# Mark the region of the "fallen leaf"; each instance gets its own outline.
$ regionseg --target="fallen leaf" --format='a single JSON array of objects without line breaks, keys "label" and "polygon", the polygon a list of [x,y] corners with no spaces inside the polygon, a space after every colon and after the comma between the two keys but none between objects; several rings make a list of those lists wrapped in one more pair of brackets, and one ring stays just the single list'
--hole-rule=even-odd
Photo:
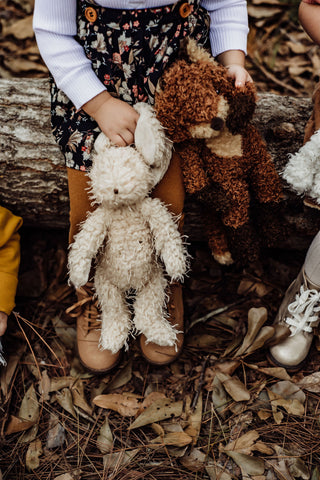
[{"label": "fallen leaf", "polygon": [[43,451],[42,450],[42,446],[41,441],[40,439],[36,439],[36,440],[30,443],[26,454],[26,466],[27,470],[32,471],[38,468],[40,464],[39,456],[40,457]]},{"label": "fallen leaf", "polygon": [[33,426],[34,424],[33,422],[27,421],[19,418],[12,415],[11,417],[10,415],[10,420],[6,429],[6,435],[9,435],[14,433],[21,432],[27,430]]},{"label": "fallen leaf", "polygon": [[264,326],[260,330],[252,344],[249,346],[245,352],[246,356],[254,352],[264,346],[268,340],[269,340],[273,337],[274,333],[274,327],[272,326]]},{"label": "fallen leaf", "polygon": [[163,435],[161,435],[152,440],[149,445],[150,448],[155,447],[164,446],[172,446],[183,447],[192,443],[192,437],[186,433],[184,432],[170,432],[172,433],[167,433]]},{"label": "fallen leaf", "polygon": [[107,386],[107,390],[110,391],[115,390],[125,385],[131,380],[132,376],[132,360],[131,360],[127,362],[127,364],[121,369],[120,369],[108,384]]},{"label": "fallen leaf", "polygon": [[306,396],[303,391],[299,388],[299,386],[291,381],[281,381],[272,385],[270,389],[272,392],[277,394],[281,396],[286,399],[295,399],[299,401],[300,403],[304,403],[306,398]]},{"label": "fallen leaf", "polygon": [[231,457],[240,468],[243,475],[261,475],[264,473],[265,467],[264,461],[260,458],[233,451],[229,451],[225,450],[226,454]]},{"label": "fallen leaf", "polygon": [[64,443],[66,439],[66,436],[64,427],[59,423],[59,419],[56,415],[52,413],[50,416],[49,423],[49,428],[47,436],[46,444],[46,448],[51,449],[59,447],[61,447]]},{"label": "fallen leaf", "polygon": [[99,407],[115,411],[121,415],[130,417],[136,415],[141,407],[142,402],[138,402],[140,397],[136,397],[131,395],[125,394],[103,394],[97,396],[93,399],[93,403]]},{"label": "fallen leaf", "polygon": [[103,464],[105,469],[111,470],[114,475],[114,471],[129,464],[130,464],[134,457],[138,454],[139,450],[140,449],[134,449],[132,450],[122,450],[119,452],[107,454],[103,456]]},{"label": "fallen leaf", "polygon": [[79,379],[72,385],[71,390],[73,401],[74,406],[76,406],[80,408],[90,416],[92,415],[93,409],[88,403],[85,396],[84,387],[83,381]]},{"label": "fallen leaf", "polygon": [[291,414],[299,416],[303,416],[305,410],[303,404],[302,404],[296,399],[286,399],[275,393],[268,389],[268,393],[272,407],[277,406],[283,407],[289,414]]},{"label": "fallen leaf", "polygon": [[219,413],[223,413],[222,412],[229,401],[229,397],[227,395],[222,383],[217,376],[214,377],[212,392],[212,401],[216,411]]},{"label": "fallen leaf", "polygon": [[200,433],[202,422],[202,393],[200,393],[196,407],[194,411],[189,411],[188,418],[187,416],[188,427],[184,429],[185,433],[186,433],[192,437],[192,443],[194,446],[197,442]]},{"label": "fallen leaf", "polygon": [[52,320],[53,325],[56,333],[57,335],[64,345],[72,350],[74,350],[76,345],[76,329],[72,326],[69,325],[62,320],[59,316],[55,316]]},{"label": "fallen leaf", "polygon": [[247,349],[253,342],[256,337],[262,326],[267,320],[267,311],[265,307],[261,307],[259,308],[250,308],[248,315],[248,326],[247,333],[239,350],[237,351],[235,356],[239,356],[245,353]]},{"label": "fallen leaf", "polygon": [[170,418],[175,417],[181,416],[183,409],[183,401],[173,402],[166,398],[160,398],[152,403],[147,409],[143,411],[129,427],[128,430],[130,430],[144,426],[148,424],[153,423]]},{"label": "fallen leaf", "polygon": [[180,459],[180,461],[185,468],[187,468],[191,471],[196,472],[201,471],[205,468],[206,462],[206,456],[201,450],[194,448],[193,448],[188,455],[186,455]]},{"label": "fallen leaf", "polygon": [[250,400],[250,394],[248,390],[247,390],[242,382],[236,376],[232,377],[221,372],[217,372],[217,376],[220,381],[229,395],[237,402],[246,401]]},{"label": "fallen leaf", "polygon": [[72,415],[74,418],[78,418],[74,408],[72,396],[71,391],[67,388],[63,388],[61,391],[56,393],[54,398],[62,408]]},{"label": "fallen leaf", "polygon": [[233,477],[223,468],[218,465],[217,464],[217,463],[212,460],[208,459],[208,462],[205,468],[210,480],[232,480]]},{"label": "fallen leaf", "polygon": [[320,372],[316,372],[312,374],[305,377],[304,377],[295,384],[301,388],[314,393],[320,393]]},{"label": "fallen leaf", "polygon": [[108,418],[106,417],[99,431],[99,434],[97,438],[97,447],[100,451],[101,453],[105,454],[110,452],[113,448],[113,437],[111,429],[109,423]]},{"label": "fallen leaf", "polygon": [[259,434],[256,430],[252,430],[245,433],[234,441],[230,442],[224,447],[223,446],[222,451],[228,450],[229,451],[236,451],[241,453],[250,454],[254,448],[255,441],[259,438]]},{"label": "fallen leaf", "polygon": [[253,364],[247,364],[248,367],[254,370],[256,370],[267,375],[277,378],[281,380],[287,380],[291,381],[291,377],[290,377],[284,367],[258,367],[257,365]]},{"label": "fallen leaf", "polygon": [[9,390],[9,388],[11,384],[12,378],[14,374],[21,357],[25,350],[25,345],[21,346],[23,347],[20,346],[15,354],[10,355],[10,356],[7,360],[7,366],[1,368],[1,390],[6,400]]}]

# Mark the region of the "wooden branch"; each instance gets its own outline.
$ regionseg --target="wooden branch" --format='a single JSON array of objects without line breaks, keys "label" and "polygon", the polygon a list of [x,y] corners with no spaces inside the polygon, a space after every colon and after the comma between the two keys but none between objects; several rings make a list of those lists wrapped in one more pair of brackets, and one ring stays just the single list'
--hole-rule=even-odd
[{"label": "wooden branch", "polygon": [[[15,213],[22,216],[26,226],[57,228],[66,228],[68,224],[68,195],[64,159],[51,133],[50,121],[49,82],[45,79],[22,79],[0,79],[0,115],[2,120],[0,126],[0,142],[1,146],[0,163],[0,204],[9,208]],[[307,98],[298,98],[265,93],[259,96],[254,122],[265,139],[278,171],[282,170],[287,160],[288,153],[297,151],[302,144],[304,128],[311,111],[311,100]],[[288,210],[284,220],[296,225],[297,231],[305,235],[313,235],[319,227],[320,212],[304,207],[301,200],[287,190],[288,194]],[[203,225],[197,207],[187,199],[185,233],[189,236],[191,241],[203,240]]]}]

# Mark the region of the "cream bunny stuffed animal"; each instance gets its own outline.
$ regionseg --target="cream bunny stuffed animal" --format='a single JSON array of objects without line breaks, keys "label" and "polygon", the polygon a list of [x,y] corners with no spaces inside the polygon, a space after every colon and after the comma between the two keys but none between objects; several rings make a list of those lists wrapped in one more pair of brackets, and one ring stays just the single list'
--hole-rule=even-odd
[{"label": "cream bunny stuffed animal", "polygon": [[[128,344],[128,336],[131,331],[144,334],[148,340],[162,346],[173,346],[176,341],[177,330],[165,317],[167,279],[164,274],[164,267],[168,275],[173,281],[182,280],[187,268],[187,252],[184,246],[176,224],[171,214],[160,200],[148,196],[153,187],[159,182],[167,170],[172,155],[172,144],[165,136],[164,132],[151,107],[145,103],[134,106],[140,114],[135,133],[135,146],[119,147],[112,145],[104,134],[100,134],[94,145],[93,165],[89,173],[92,198],[97,205],[96,210],[89,214],[70,249],[69,256],[70,282],[77,288],[87,283],[93,258],[96,262],[94,283],[101,311],[101,330],[100,347],[115,353]],[[135,293],[133,306],[133,321],[127,301]]]}]

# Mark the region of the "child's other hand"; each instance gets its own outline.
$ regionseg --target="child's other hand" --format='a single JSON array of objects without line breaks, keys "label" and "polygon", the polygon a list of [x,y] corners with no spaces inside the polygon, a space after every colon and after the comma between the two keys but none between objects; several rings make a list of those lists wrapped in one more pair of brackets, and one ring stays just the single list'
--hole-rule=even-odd
[{"label": "child's other hand", "polygon": [[3,336],[7,328],[7,321],[8,315],[6,313],[2,312],[0,312],[0,337]]},{"label": "child's other hand", "polygon": [[94,118],[98,124],[101,130],[115,145],[122,146],[126,146],[134,143],[134,134],[139,114],[134,110],[132,106],[121,100],[113,97],[106,91],[98,95],[88,102],[82,107],[84,111]]},{"label": "child's other hand", "polygon": [[228,71],[228,76],[234,79],[235,83],[235,86],[239,88],[243,87],[247,82],[251,82],[253,81],[250,75],[244,67],[238,64],[229,64],[231,65],[226,65],[226,67]]}]

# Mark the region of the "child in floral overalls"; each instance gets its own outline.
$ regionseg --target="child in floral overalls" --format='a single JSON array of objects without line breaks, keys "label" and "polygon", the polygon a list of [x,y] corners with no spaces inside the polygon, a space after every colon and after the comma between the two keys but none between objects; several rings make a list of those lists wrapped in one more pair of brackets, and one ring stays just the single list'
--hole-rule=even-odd
[{"label": "child in floral overalls", "polygon": [[[176,58],[181,38],[188,36],[194,38],[200,45],[211,46],[212,53],[227,69],[238,87],[251,80],[244,66],[248,28],[246,4],[245,0],[191,0],[172,3],[167,0],[127,1],[119,0],[35,0],[34,27],[40,52],[52,75],[52,122],[53,132],[64,154],[67,166],[70,203],[70,243],[78,230],[79,225],[92,209],[87,193],[88,181],[86,171],[90,168],[93,143],[100,131],[104,132],[115,145],[124,146],[134,143],[134,134],[138,116],[132,105],[141,100],[153,104],[156,85],[164,69]],[[108,371],[118,363],[121,354],[98,350],[100,334],[98,316],[91,283],[77,291],[79,312],[76,308],[78,348],[81,361],[89,370],[99,373]],[[165,202],[176,216],[182,213],[184,202],[184,190],[178,154],[174,154],[168,172],[152,194]],[[162,365],[172,362],[181,351],[183,343],[183,333],[179,333],[176,347],[163,347],[150,343],[141,335],[140,344],[143,355],[151,363]],[[168,312],[171,321],[179,331],[183,331],[183,306],[181,285],[172,285],[169,293]]]}]

